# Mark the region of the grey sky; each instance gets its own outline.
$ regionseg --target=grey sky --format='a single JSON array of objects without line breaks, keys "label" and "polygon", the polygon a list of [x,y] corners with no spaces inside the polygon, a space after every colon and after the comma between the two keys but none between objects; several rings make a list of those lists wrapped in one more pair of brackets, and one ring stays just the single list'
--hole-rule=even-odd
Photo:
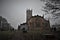
[{"label": "grey sky", "polygon": [[39,0],[1,0],[0,3],[1,3],[0,10],[1,8],[0,12],[0,16],[2,16],[6,18],[11,25],[15,28],[17,28],[18,24],[24,23],[26,20],[26,10],[28,9],[32,9],[33,11],[33,15],[38,15],[36,14],[41,15],[43,15],[44,12],[40,10],[43,8],[41,7],[45,5]]}]

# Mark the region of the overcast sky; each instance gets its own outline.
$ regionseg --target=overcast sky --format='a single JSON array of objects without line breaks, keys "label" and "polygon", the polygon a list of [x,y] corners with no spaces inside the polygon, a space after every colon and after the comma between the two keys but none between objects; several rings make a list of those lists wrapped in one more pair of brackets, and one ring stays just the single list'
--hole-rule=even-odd
[{"label": "overcast sky", "polygon": [[22,23],[26,22],[26,10],[28,9],[32,9],[33,13],[33,15],[38,15],[36,14],[41,15],[45,14],[44,13],[41,9],[42,9],[42,6],[44,6],[44,2],[43,4],[40,0],[0,0],[1,5],[0,6],[0,10],[1,8],[0,12],[0,16],[1,16],[7,19],[10,24],[15,28],[17,29],[18,25]]}]

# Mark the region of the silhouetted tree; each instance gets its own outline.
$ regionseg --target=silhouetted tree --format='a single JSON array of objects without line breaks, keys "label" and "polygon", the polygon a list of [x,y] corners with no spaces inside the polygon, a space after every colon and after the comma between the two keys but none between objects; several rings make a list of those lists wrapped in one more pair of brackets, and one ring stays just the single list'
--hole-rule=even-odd
[{"label": "silhouetted tree", "polygon": [[60,15],[60,0],[40,0],[44,2],[45,2],[45,6],[43,7],[44,9],[42,10],[46,12],[46,14],[50,14],[49,13],[53,15],[53,19],[57,19]]},{"label": "silhouetted tree", "polygon": [[8,23],[6,19],[1,16],[0,17],[0,30],[2,31],[6,31],[11,29],[12,28],[10,24]]}]

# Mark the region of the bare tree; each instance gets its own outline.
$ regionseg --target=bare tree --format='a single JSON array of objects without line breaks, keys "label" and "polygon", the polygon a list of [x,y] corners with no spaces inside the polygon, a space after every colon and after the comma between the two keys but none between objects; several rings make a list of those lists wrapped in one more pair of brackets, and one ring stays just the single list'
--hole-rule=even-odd
[{"label": "bare tree", "polygon": [[60,15],[60,0],[40,0],[44,2],[45,2],[45,6],[43,7],[44,9],[42,10],[46,12],[46,14],[52,14],[53,15],[53,19],[57,19]]}]

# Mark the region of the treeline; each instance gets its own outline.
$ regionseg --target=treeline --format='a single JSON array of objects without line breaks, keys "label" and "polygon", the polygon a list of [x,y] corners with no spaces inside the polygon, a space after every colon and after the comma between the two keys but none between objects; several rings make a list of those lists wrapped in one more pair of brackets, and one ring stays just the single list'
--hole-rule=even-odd
[{"label": "treeline", "polygon": [[0,31],[6,31],[11,30],[11,31],[15,29],[9,24],[11,23],[8,23],[7,19],[2,17],[1,15],[0,18]]}]

